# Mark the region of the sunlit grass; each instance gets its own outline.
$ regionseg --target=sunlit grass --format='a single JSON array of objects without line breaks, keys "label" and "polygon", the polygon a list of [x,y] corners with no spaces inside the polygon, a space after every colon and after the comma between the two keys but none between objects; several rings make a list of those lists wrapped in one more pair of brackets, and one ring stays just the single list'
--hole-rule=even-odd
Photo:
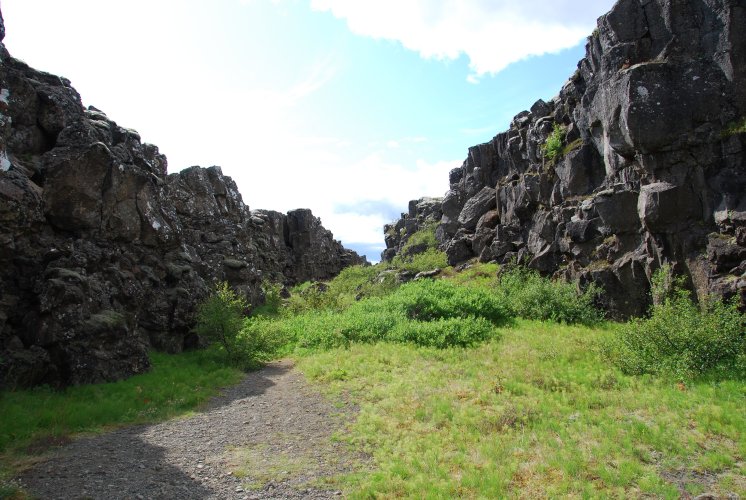
[{"label": "sunlit grass", "polygon": [[[746,412],[746,383],[742,381],[700,381],[687,385],[648,376],[632,377],[604,364],[596,346],[602,337],[613,334],[610,330],[520,321],[516,327],[501,329],[501,338],[470,349],[432,349],[395,344],[354,345],[347,349],[307,354],[298,363],[309,379],[323,385],[331,394],[355,401],[361,410],[348,438],[352,446],[361,447],[374,456],[375,471],[345,478],[353,497],[526,497],[569,496],[626,498],[647,495],[677,499],[681,494],[677,481],[688,491],[746,494]],[[702,477],[712,478],[713,484],[701,484]]]}]

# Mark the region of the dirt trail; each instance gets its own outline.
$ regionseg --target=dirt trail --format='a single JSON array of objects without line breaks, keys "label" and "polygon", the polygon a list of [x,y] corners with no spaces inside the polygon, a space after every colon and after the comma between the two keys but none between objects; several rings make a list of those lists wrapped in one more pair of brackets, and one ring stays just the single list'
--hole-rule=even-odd
[{"label": "dirt trail", "polygon": [[323,479],[350,470],[362,457],[352,457],[344,445],[331,440],[333,433],[343,428],[346,416],[328,400],[311,387],[288,360],[271,363],[260,371],[248,374],[241,384],[226,389],[222,395],[212,400],[204,411],[192,417],[167,421],[159,424],[129,427],[98,436],[79,439],[60,449],[48,460],[25,472],[19,480],[30,493],[43,499],[91,498],[96,499],[190,499],[327,498],[341,496],[341,491],[324,489]]}]

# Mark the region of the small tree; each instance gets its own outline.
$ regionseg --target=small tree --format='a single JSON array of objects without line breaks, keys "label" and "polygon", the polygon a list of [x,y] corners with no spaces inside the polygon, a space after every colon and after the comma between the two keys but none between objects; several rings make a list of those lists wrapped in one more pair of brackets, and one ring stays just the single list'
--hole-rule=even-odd
[{"label": "small tree", "polygon": [[234,292],[225,281],[217,285],[208,299],[199,306],[197,314],[197,324],[195,330],[199,336],[211,343],[219,342],[226,352],[230,360],[234,363],[240,361],[236,358],[240,353],[237,344],[237,338],[244,322],[244,311],[247,307],[246,300]]}]

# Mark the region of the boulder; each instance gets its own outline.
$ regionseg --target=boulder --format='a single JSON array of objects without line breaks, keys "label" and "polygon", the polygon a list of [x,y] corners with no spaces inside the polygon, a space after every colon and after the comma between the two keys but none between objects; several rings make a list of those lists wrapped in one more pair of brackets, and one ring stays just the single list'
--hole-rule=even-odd
[{"label": "boulder", "polygon": [[468,199],[465,204],[458,217],[458,221],[460,225],[468,230],[472,230],[476,228],[477,223],[484,214],[496,207],[495,190],[489,187],[484,187],[474,196]]}]

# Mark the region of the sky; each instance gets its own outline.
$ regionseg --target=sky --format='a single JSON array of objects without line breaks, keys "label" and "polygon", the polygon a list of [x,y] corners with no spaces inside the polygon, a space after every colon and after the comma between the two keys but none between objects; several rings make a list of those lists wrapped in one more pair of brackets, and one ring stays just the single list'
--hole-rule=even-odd
[{"label": "sky", "polygon": [[155,143],[168,158],[169,173],[194,165],[218,166],[236,181],[245,203],[252,209],[288,210],[309,207],[342,243],[376,262],[384,246],[382,225],[395,220],[413,198],[444,195],[448,188],[448,171],[461,165],[469,147],[487,141],[508,127],[511,118],[541,98],[547,100],[557,94],[584,54],[585,39],[595,28],[597,18],[611,8],[613,0],[213,0],[209,2],[194,0],[1,0],[8,52],[33,67],[69,78],[85,104],[97,107],[122,126],[138,130],[144,142]]}]

